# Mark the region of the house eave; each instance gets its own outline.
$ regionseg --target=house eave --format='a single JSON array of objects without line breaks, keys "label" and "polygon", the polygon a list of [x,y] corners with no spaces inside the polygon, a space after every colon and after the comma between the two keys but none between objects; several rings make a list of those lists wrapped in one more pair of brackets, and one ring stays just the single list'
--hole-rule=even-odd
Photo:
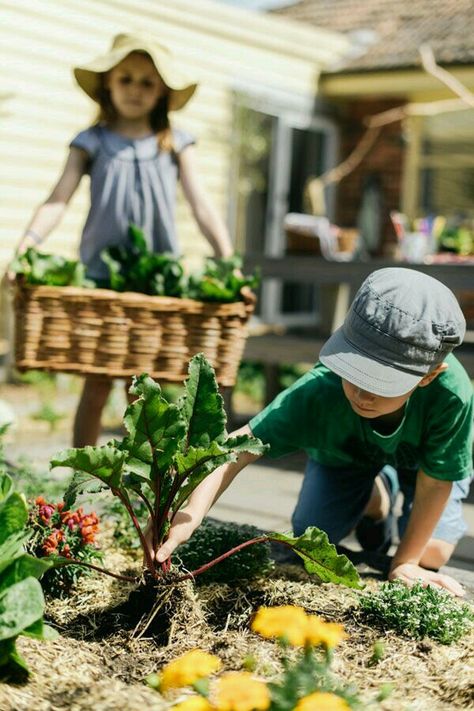
[{"label": "house eave", "polygon": [[[334,98],[356,98],[360,96],[376,96],[380,97],[403,96],[414,96],[425,93],[436,94],[443,96],[454,96],[441,82],[418,67],[419,68],[411,68],[383,70],[351,71],[346,70],[335,73],[321,73],[319,85],[320,91],[324,96]],[[450,65],[448,71],[468,88],[474,88],[474,65]]]}]

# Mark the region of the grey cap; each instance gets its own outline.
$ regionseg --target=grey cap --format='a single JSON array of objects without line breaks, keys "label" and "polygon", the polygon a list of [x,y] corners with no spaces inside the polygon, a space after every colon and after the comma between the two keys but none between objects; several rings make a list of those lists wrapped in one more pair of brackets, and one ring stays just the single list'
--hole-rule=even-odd
[{"label": "grey cap", "polygon": [[386,397],[403,396],[412,389],[457,346],[461,344],[466,330],[465,318],[453,292],[439,281],[418,271],[405,268],[385,268],[373,272],[363,283],[356,295],[343,324],[325,343],[320,353],[320,361],[342,378],[371,393]]}]

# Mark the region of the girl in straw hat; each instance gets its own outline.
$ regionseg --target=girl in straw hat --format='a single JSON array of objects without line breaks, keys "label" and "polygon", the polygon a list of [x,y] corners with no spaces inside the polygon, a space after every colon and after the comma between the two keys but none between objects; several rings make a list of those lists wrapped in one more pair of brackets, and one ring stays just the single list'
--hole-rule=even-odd
[{"label": "girl in straw hat", "polygon": [[[152,39],[139,35],[121,34],[114,38],[110,51],[87,65],[74,68],[74,75],[79,85],[99,106],[98,122],[73,138],[63,172],[48,198],[36,211],[18,247],[19,251],[42,242],[57,224],[85,173],[90,175],[91,206],[83,231],[80,246],[80,256],[87,268],[89,276],[100,283],[107,279],[107,270],[99,255],[105,247],[127,244],[129,223],[142,227],[152,249],[157,252],[179,252],[174,219],[176,185],[179,178],[197,224],[214,249],[216,256],[229,257],[233,250],[227,229],[200,184],[195,167],[194,140],[187,132],[174,129],[170,126],[169,112],[184,107],[196,90],[196,83],[187,79],[178,71],[168,50]],[[99,434],[101,413],[111,388],[111,379],[86,378],[74,425],[74,447],[95,443]]]}]

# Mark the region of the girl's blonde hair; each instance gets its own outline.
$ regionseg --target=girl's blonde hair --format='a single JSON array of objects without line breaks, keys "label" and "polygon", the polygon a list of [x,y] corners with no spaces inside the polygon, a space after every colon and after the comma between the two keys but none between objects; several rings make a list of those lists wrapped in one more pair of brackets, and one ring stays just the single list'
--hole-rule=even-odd
[{"label": "girl's blonde hair", "polygon": [[[150,122],[152,130],[156,135],[158,147],[163,151],[174,152],[173,137],[168,112],[169,96],[168,93],[159,99],[156,105],[150,115]],[[117,112],[111,101],[109,90],[105,86],[105,80],[106,74],[101,75],[101,85],[97,95],[97,101],[99,105],[99,110],[96,121],[108,124],[113,123],[117,117]]]}]

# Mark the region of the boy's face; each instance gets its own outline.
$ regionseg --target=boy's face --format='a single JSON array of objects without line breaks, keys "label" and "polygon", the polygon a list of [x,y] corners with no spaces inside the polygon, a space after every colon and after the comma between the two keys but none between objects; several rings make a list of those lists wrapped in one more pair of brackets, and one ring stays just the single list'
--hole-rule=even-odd
[{"label": "boy's face", "polygon": [[372,419],[394,413],[402,408],[417,387],[424,387],[428,385],[441,373],[448,369],[448,364],[442,363],[432,370],[428,375],[424,376],[417,386],[404,395],[393,397],[385,397],[374,394],[364,390],[346,380],[342,379],[342,385],[344,393],[355,413],[365,418]]},{"label": "boy's face", "polygon": [[361,389],[355,385],[346,380],[342,379],[342,385],[344,393],[354,411],[360,416],[368,419],[372,419],[393,413],[401,409],[407,401],[413,391],[412,389],[407,393],[401,396],[393,397],[384,397],[373,394]]}]

